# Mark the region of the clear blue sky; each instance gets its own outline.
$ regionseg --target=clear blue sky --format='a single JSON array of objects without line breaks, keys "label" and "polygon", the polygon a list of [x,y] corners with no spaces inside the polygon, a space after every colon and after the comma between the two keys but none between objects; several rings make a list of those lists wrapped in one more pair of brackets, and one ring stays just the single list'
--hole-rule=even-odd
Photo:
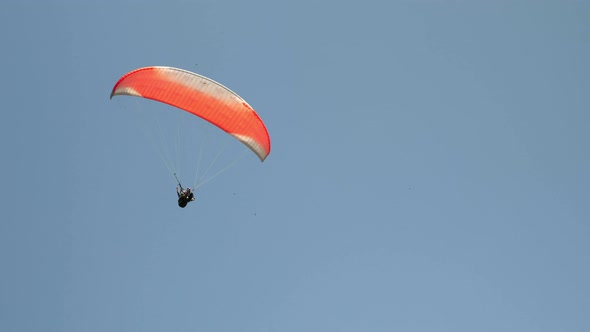
[{"label": "clear blue sky", "polygon": [[[590,184],[590,4],[586,1],[335,1],[25,1],[7,0],[0,5],[3,74],[0,79],[2,100],[0,184],[0,331],[255,331],[418,331],[519,331],[590,331],[590,207],[588,191]],[[184,210],[176,207],[175,184],[150,144],[144,140],[135,115],[108,98],[115,81],[127,71],[147,65],[164,65],[194,70],[225,84],[245,98],[267,123],[274,147],[264,164],[250,157],[199,190],[197,200]]]}]

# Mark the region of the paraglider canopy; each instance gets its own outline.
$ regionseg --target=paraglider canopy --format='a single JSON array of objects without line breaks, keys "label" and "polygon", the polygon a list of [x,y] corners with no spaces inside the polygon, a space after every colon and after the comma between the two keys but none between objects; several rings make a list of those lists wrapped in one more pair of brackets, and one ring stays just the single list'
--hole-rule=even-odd
[{"label": "paraglider canopy", "polygon": [[155,100],[173,106],[195,115],[213,124],[234,137],[245,145],[259,157],[263,162],[270,153],[270,139],[267,129],[258,115],[246,101],[226,87],[204,76],[181,69],[171,67],[153,66],[136,69],[126,74],[118,80],[113,89],[110,97],[121,95],[135,96]]}]

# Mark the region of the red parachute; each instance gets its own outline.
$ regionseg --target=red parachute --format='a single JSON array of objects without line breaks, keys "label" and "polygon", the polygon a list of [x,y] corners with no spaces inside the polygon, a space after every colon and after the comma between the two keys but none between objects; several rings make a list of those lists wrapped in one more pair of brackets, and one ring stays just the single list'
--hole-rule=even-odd
[{"label": "red parachute", "polygon": [[155,100],[178,108],[195,115],[213,124],[231,135],[244,144],[258,156],[263,162],[270,152],[270,139],[267,129],[258,115],[246,101],[226,87],[206,77],[182,69],[159,66],[151,66],[134,70],[126,74],[115,84],[110,97],[121,95],[135,96]]}]

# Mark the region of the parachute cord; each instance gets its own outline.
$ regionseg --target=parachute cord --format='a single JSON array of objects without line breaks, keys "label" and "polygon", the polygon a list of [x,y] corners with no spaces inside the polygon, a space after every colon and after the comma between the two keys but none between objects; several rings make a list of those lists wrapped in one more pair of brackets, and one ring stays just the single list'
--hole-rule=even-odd
[{"label": "parachute cord", "polygon": [[[213,180],[233,167],[244,157],[249,149],[244,147],[243,151],[232,158],[225,158],[230,143],[235,144],[234,139],[222,139],[216,144],[217,138],[213,139],[211,128],[208,123],[197,130],[201,130],[201,138],[198,156],[188,157],[185,153],[194,148],[193,142],[184,136],[193,137],[193,130],[182,117],[185,113],[180,113],[178,118],[169,123],[160,118],[157,113],[143,105],[140,100],[133,98],[132,103],[136,106],[132,107],[137,111],[145,136],[154,149],[173,179],[180,185],[179,179],[183,177],[180,168],[187,168],[181,166],[192,166],[183,164],[189,160],[194,167],[196,160],[196,167],[192,189],[194,190]],[[178,123],[174,127],[174,122]],[[198,138],[198,134],[193,138]]]},{"label": "parachute cord", "polygon": [[227,146],[227,139],[219,148],[219,150],[212,161],[211,161],[209,165],[205,171],[203,175],[205,177],[214,165],[218,159],[224,151]]},{"label": "parachute cord", "polygon": [[177,167],[179,173],[183,172],[182,171],[181,167],[183,164],[182,155],[180,152],[184,148],[182,140],[183,136],[183,128],[184,130],[182,118],[183,113],[178,113],[178,117],[177,115],[178,120],[176,136],[175,143],[175,149],[176,169]]},{"label": "parachute cord", "polygon": [[211,176],[203,180],[197,185],[195,185],[193,191],[195,191],[206,183],[212,180],[226,171],[232,167],[240,161],[245,156],[247,151],[248,151],[248,148],[245,148],[239,156],[234,159],[231,163],[217,172],[215,173]]},{"label": "parachute cord", "polygon": [[[165,166],[171,174],[175,173],[174,165],[170,161],[170,156],[166,155],[166,150],[164,137],[161,126],[155,115],[152,114],[150,121],[148,114],[146,114],[150,112],[139,111],[140,116],[143,120],[143,128],[144,134],[154,148],[157,152],[160,159],[161,159]],[[138,110],[142,108],[142,106],[139,100],[134,99],[135,109]],[[158,134],[154,135],[153,131],[148,128],[154,128],[154,125],[150,125],[150,122],[155,124],[157,129],[157,133]]]},{"label": "parachute cord", "polygon": [[203,154],[205,147],[205,143],[207,142],[209,135],[209,128],[208,126],[204,126],[204,132],[203,137],[201,141],[197,163],[197,167],[196,170],[193,184],[193,188],[196,188],[198,180],[199,173],[201,162],[203,158]]},{"label": "parachute cord", "polygon": [[172,157],[167,152],[169,149],[166,147],[165,138],[160,122],[154,114],[152,114],[153,121],[156,125],[157,131],[157,139],[153,139],[152,142],[155,146],[157,151],[165,165],[168,169],[171,174],[177,173],[177,170],[174,164]]}]

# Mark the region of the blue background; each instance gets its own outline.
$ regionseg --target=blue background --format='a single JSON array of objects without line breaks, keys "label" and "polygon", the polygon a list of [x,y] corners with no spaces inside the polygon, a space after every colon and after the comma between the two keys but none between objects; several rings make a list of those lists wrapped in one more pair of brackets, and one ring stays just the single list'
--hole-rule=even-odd
[{"label": "blue background", "polygon": [[[590,330],[589,160],[590,6],[586,1],[305,1],[7,1],[0,6],[2,120],[0,124],[0,206],[0,331],[585,331]],[[108,96],[114,83],[127,71],[148,65],[166,65],[196,71],[225,84],[250,102],[268,126],[274,148],[264,164],[250,157],[199,190],[197,201],[182,210],[176,206],[175,184],[150,144],[146,143],[134,115]]]}]

